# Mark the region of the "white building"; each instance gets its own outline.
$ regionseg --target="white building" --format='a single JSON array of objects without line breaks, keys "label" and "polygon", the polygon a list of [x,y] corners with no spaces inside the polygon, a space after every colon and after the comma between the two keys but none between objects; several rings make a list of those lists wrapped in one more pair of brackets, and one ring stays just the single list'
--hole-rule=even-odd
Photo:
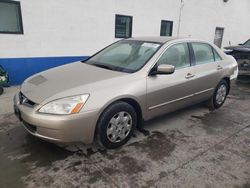
[{"label": "white building", "polygon": [[28,76],[51,67],[79,60],[94,53],[109,44],[120,39],[115,37],[155,36],[166,35],[200,38],[211,42],[215,41],[219,46],[221,41],[223,46],[241,43],[250,38],[250,0],[150,0],[60,0],[22,0],[16,1],[4,0],[0,0],[0,63],[10,74],[10,84],[19,84]]}]

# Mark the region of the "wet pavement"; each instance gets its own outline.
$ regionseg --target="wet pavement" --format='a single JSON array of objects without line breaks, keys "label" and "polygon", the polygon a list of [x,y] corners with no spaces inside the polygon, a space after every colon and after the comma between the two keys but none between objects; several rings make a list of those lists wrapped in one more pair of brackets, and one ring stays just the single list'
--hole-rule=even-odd
[{"label": "wet pavement", "polygon": [[23,187],[164,187],[168,187],[227,188],[250,188],[250,79],[243,78],[234,85],[226,102],[223,107],[215,112],[211,112],[202,104],[190,107],[158,118],[145,123],[144,131],[135,133],[130,142],[123,147],[115,150],[106,150],[99,148],[96,144],[86,145],[57,146],[28,135],[12,112],[2,110],[0,114],[0,188]]}]

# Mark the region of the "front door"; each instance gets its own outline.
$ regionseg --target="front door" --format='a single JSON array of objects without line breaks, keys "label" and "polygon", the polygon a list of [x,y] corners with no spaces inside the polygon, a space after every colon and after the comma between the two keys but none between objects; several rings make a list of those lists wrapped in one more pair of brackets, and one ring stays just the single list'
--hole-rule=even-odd
[{"label": "front door", "polygon": [[193,67],[191,67],[190,60],[189,49],[187,43],[180,43],[171,46],[166,50],[157,62],[157,65],[164,64],[169,64],[175,66],[176,69],[174,73],[169,75],[163,75],[147,76],[147,105],[148,119],[149,119],[157,115],[172,111],[185,106],[192,103],[193,89],[194,85],[192,83],[194,78],[193,71]]}]

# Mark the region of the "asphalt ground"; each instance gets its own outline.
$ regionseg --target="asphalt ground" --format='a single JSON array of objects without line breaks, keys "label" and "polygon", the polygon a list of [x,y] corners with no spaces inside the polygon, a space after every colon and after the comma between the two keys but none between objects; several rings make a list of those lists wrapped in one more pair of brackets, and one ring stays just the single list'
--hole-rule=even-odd
[{"label": "asphalt ground", "polygon": [[143,131],[136,131],[133,137],[127,145],[115,150],[104,150],[96,144],[88,145],[81,144],[68,146],[60,146],[43,141],[28,134],[21,125],[13,113],[12,106],[12,98],[17,88],[6,88],[5,94],[0,97],[0,188],[23,187],[132,187],[168,187],[227,188],[250,188],[250,78],[245,77],[233,84],[231,92],[223,107],[217,111],[211,112],[202,104],[195,105],[163,116],[145,123]]}]

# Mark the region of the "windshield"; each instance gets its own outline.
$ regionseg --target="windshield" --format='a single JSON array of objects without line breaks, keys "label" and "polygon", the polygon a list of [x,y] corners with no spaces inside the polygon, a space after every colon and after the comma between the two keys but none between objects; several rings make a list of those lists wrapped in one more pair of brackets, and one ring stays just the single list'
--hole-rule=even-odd
[{"label": "windshield", "polygon": [[245,46],[249,46],[250,48],[250,40],[249,40],[245,42],[244,45]]},{"label": "windshield", "polygon": [[149,59],[153,56],[156,51],[160,48],[161,44],[157,43],[148,42],[140,41],[127,40],[123,40],[116,43],[115,43],[101,51],[86,61],[85,63],[104,68],[112,70],[131,73],[137,71],[145,65]]}]

